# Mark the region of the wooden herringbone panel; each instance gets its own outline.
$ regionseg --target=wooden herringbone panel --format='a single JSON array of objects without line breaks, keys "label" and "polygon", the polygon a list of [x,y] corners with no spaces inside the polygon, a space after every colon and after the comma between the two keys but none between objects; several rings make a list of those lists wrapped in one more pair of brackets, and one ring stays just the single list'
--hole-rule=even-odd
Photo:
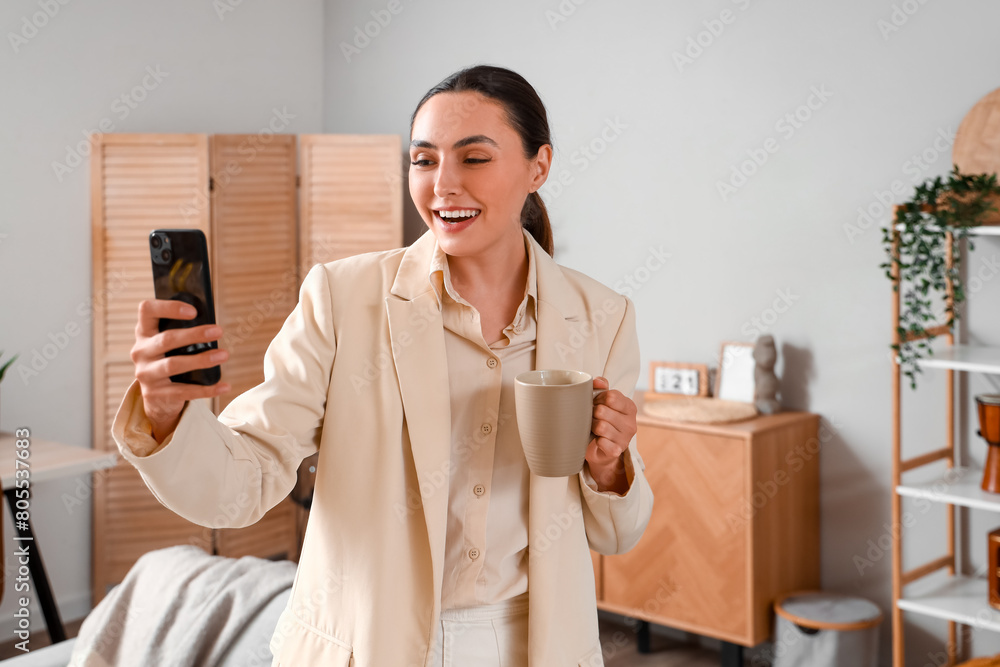
[{"label": "wooden herringbone panel", "polygon": [[[649,618],[666,616],[676,620],[675,625],[696,633],[712,627],[714,635],[721,633],[737,638],[747,635],[746,615],[748,575],[746,558],[749,524],[734,524],[726,517],[739,516],[740,504],[745,495],[746,450],[724,437],[639,426],[639,440],[649,482],[657,490],[652,517],[642,543],[656,543],[662,548],[652,551],[643,549],[607,558],[604,570],[604,600],[610,608],[639,609]],[[705,570],[716,572],[718,577],[704,577]]]}]

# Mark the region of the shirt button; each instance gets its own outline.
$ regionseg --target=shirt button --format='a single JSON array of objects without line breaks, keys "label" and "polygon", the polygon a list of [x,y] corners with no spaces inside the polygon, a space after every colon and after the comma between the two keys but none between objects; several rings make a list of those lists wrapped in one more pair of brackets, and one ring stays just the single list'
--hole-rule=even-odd
[{"label": "shirt button", "polygon": [[480,552],[479,549],[475,548],[471,548],[468,553],[470,559],[475,560],[480,556]]},{"label": "shirt button", "polygon": [[485,492],[485,486],[481,484],[476,484],[478,485],[475,485],[473,490],[475,495],[478,496],[482,496]]},{"label": "shirt button", "polygon": [[498,361],[495,358],[491,357],[487,359],[487,364],[489,368],[494,368],[498,365]]},{"label": "shirt button", "polygon": [[492,427],[489,423],[485,423],[481,426],[481,430],[483,434],[490,434],[492,431]]}]

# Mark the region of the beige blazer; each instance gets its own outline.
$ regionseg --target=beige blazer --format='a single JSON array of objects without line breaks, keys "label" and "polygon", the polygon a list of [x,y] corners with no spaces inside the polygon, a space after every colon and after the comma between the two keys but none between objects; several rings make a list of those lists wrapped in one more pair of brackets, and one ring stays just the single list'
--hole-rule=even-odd
[{"label": "beige blazer", "polygon": [[[253,523],[291,492],[300,460],[319,450],[314,499],[292,593],[271,641],[275,666],[429,667],[434,656],[442,586],[450,461],[450,403],[441,313],[427,274],[436,239],[428,231],[409,248],[358,256],[312,267],[300,289],[300,301],[264,354],[265,382],[239,396],[216,419],[205,399],[189,402],[174,433],[159,448],[149,436],[137,382],[129,389],[111,429],[121,452],[137,468],[159,502],[190,521],[210,527],[242,527]],[[529,540],[529,654],[533,667],[603,665],[597,622],[594,575],[588,547],[604,554],[622,553],[637,543],[649,519],[653,500],[633,438],[625,461],[631,489],[623,496],[595,492],[578,477],[530,479]],[[576,369],[607,377],[612,387],[631,397],[640,368],[633,305],[629,300],[576,271],[559,266],[537,245],[537,368]]]}]

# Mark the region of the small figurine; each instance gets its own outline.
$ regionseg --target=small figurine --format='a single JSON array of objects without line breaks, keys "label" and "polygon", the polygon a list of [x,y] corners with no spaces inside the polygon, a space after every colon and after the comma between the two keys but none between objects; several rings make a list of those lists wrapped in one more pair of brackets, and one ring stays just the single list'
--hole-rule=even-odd
[{"label": "small figurine", "polygon": [[777,399],[779,382],[774,370],[777,359],[777,352],[773,336],[769,334],[758,337],[754,347],[753,356],[755,363],[754,377],[755,381],[754,400],[755,406],[760,414],[773,414],[779,412],[781,407]]}]

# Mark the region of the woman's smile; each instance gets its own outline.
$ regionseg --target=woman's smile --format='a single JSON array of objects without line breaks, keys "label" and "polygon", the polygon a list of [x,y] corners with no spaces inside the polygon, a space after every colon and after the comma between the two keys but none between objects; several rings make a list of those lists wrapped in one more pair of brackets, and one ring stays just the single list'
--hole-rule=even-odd
[{"label": "woman's smile", "polygon": [[433,210],[437,223],[445,232],[452,233],[456,233],[469,227],[472,223],[478,219],[481,213],[480,209],[473,208],[453,207],[448,207]]}]

